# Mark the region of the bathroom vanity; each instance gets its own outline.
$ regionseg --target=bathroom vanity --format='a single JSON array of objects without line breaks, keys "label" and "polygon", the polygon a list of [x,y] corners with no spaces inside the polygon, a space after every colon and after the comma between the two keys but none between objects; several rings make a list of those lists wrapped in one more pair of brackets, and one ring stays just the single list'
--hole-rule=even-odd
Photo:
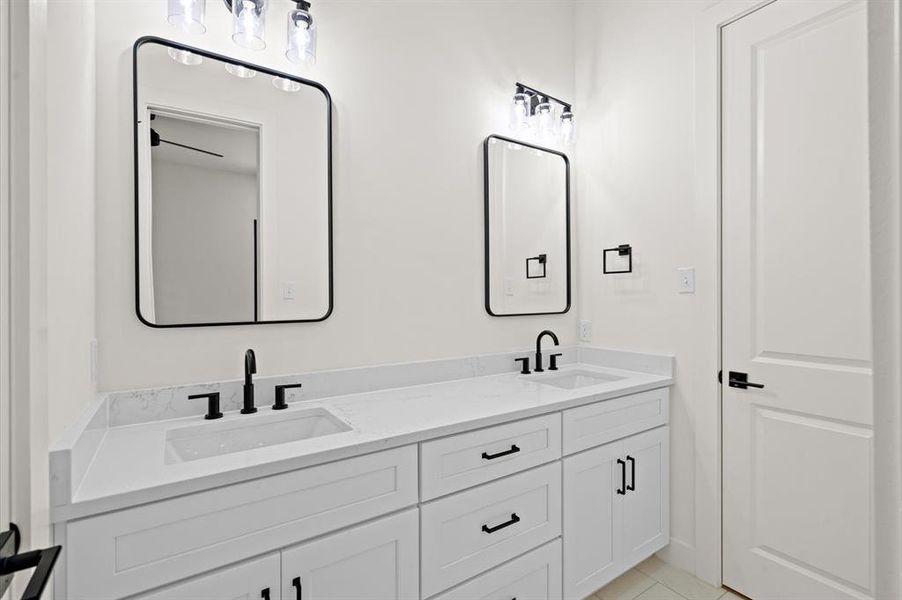
[{"label": "bathroom vanity", "polygon": [[[672,381],[672,358],[583,348],[566,348],[560,370],[528,375],[512,373],[514,354],[298,376],[310,384],[293,394],[287,410],[272,411],[261,401],[258,415],[231,413],[238,395],[228,383],[219,386],[226,396],[224,419],[204,422],[202,405],[195,404],[191,416],[179,416],[183,399],[198,386],[101,397],[50,454],[55,543],[63,544],[64,552],[55,576],[55,598],[80,599],[260,598],[265,600],[372,599],[582,599],[669,543],[669,460],[668,389]],[[334,394],[343,384],[375,390],[362,393]]]}]

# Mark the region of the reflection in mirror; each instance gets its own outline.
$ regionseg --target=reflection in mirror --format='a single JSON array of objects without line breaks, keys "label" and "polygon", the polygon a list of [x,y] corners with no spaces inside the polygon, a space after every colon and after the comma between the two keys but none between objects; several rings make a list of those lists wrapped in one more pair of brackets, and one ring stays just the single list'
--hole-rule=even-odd
[{"label": "reflection in mirror", "polygon": [[332,303],[331,245],[330,118],[331,102],[324,87],[253,65],[243,64],[151,37],[135,45],[137,311],[143,322],[155,326],[212,325],[321,320],[330,314]]},{"label": "reflection in mirror", "polygon": [[485,145],[486,279],[486,309],[492,316],[508,316],[538,314],[555,314],[567,312],[570,306],[569,161],[564,154],[495,135],[487,137]]}]

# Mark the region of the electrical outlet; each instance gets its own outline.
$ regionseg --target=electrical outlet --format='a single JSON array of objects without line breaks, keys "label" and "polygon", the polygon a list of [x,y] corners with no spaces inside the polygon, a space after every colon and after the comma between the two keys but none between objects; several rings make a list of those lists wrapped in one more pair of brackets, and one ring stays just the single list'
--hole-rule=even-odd
[{"label": "electrical outlet", "polygon": [[678,276],[678,289],[679,293],[695,293],[695,274],[694,267],[677,268]]},{"label": "electrical outlet", "polygon": [[587,320],[581,320],[579,323],[579,335],[580,341],[585,342],[591,342],[592,334],[592,326],[591,321]]}]

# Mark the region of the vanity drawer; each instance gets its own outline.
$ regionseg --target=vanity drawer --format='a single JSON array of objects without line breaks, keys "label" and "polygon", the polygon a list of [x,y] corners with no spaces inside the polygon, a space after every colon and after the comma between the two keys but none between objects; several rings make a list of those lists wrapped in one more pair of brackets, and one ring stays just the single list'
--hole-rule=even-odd
[{"label": "vanity drawer", "polygon": [[434,598],[434,600],[515,600],[560,600],[562,596],[562,543],[558,539],[498,567]]},{"label": "vanity drawer", "polygon": [[561,456],[561,424],[559,412],[538,417],[501,425],[427,442],[421,444],[420,476],[422,500],[428,500],[508,475],[555,460]]},{"label": "vanity drawer", "polygon": [[563,454],[568,455],[643,431],[654,428],[667,423],[669,418],[669,388],[662,388],[613,399],[563,411]]},{"label": "vanity drawer", "polygon": [[67,524],[68,547],[79,551],[65,553],[69,600],[120,598],[290,545],[336,529],[406,507],[417,504],[417,454],[415,445],[263,478],[75,521]]},{"label": "vanity drawer", "polygon": [[424,599],[561,535],[561,463],[554,463],[422,505],[421,510],[421,585]]}]

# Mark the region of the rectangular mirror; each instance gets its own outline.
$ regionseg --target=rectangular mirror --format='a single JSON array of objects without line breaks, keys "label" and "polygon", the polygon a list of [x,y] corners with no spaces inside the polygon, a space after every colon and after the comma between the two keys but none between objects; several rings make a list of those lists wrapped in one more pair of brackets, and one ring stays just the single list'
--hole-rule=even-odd
[{"label": "rectangular mirror", "polygon": [[510,316],[567,313],[571,303],[570,266],[570,224],[569,159],[561,153],[492,134],[484,143],[486,280],[486,311],[493,316]]},{"label": "rectangular mirror", "polygon": [[143,323],[156,327],[203,326],[319,321],[329,317],[332,307],[331,160],[331,98],[320,84],[157,38],[141,38],[134,46],[134,72],[136,259],[137,314]]}]

